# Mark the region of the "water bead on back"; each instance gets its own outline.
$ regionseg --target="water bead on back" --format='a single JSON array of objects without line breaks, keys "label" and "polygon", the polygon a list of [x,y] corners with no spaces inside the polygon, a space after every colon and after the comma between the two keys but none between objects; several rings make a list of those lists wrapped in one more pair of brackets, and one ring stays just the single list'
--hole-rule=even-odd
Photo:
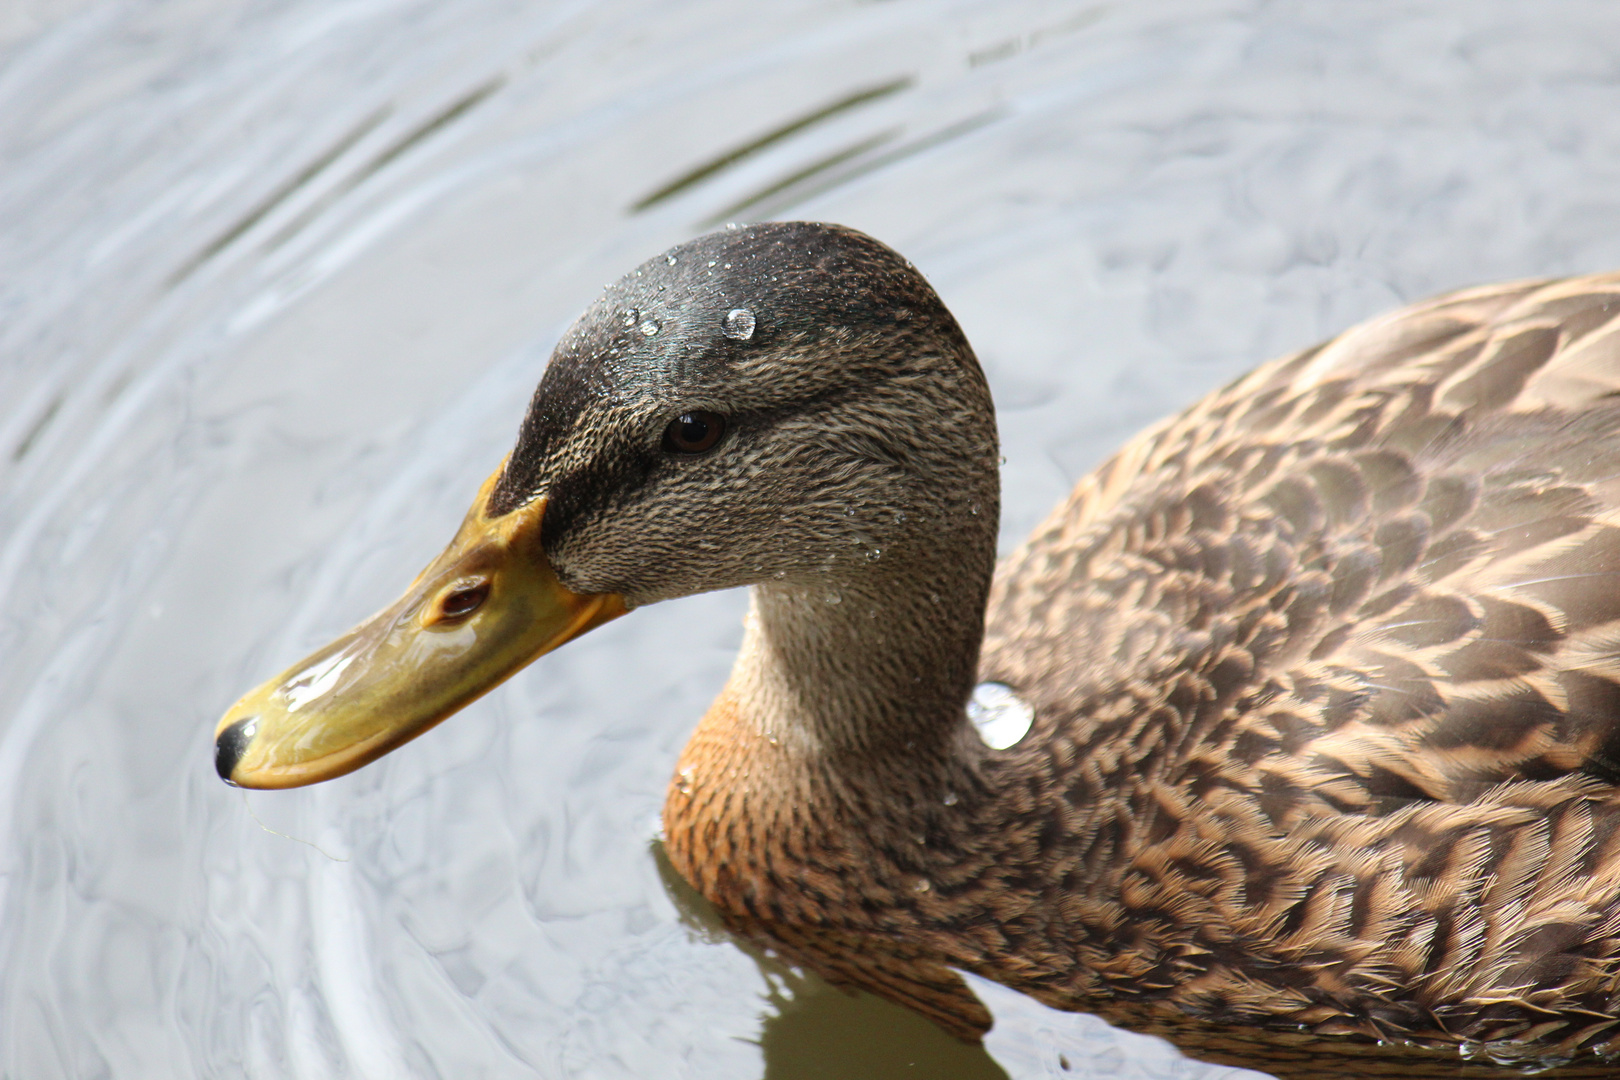
[{"label": "water bead on back", "polygon": [[1033,724],[1033,710],[1010,686],[996,682],[984,682],[977,685],[967,706],[967,714],[985,744],[994,749],[1006,749],[1016,745],[1027,733]]}]

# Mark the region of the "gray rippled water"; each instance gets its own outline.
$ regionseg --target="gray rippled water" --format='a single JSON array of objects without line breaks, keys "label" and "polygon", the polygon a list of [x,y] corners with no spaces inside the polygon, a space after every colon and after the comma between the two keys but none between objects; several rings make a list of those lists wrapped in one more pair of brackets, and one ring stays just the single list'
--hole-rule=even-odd
[{"label": "gray rippled water", "polygon": [[655,252],[724,220],[806,216],[861,227],[908,254],[935,283],[981,352],[1002,412],[1009,547],[1106,451],[1138,427],[1262,360],[1409,299],[1472,282],[1620,267],[1620,10],[1609,0],[1384,0],[1353,4],[1219,0],[1117,2],[517,0],[15,0],[0,12],[0,1067],[4,1077],[977,1077],[1237,1078],[1148,1040],[984,986],[999,1021],[985,1052],[959,1047],[899,1010],[765,967],[684,912],[650,845],[674,754],[727,671],[745,598],[709,595],[636,613],[550,656],[434,732],[362,772],[313,789],[244,795],[218,783],[209,760],[213,719],[240,692],[390,599],[450,536],[473,492],[507,447],[553,341],[601,285]]}]

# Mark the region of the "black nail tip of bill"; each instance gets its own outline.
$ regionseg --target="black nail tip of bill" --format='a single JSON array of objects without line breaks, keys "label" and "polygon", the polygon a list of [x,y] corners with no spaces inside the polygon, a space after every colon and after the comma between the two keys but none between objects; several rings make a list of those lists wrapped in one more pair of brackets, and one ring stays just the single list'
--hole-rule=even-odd
[{"label": "black nail tip of bill", "polygon": [[231,724],[217,736],[215,760],[216,770],[221,779],[234,786],[231,775],[256,733],[257,717],[246,717]]}]

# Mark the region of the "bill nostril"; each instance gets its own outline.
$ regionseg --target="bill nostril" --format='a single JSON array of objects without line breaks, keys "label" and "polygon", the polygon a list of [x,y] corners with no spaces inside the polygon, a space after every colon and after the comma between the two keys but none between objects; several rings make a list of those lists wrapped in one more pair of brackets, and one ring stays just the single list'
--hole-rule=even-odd
[{"label": "bill nostril", "polygon": [[483,604],[490,592],[489,582],[479,582],[455,589],[444,597],[441,604],[441,612],[445,619],[458,619],[470,614]]},{"label": "bill nostril", "polygon": [[256,733],[257,717],[250,716],[234,722],[219,733],[216,742],[215,767],[221,779],[234,786],[231,775]]}]

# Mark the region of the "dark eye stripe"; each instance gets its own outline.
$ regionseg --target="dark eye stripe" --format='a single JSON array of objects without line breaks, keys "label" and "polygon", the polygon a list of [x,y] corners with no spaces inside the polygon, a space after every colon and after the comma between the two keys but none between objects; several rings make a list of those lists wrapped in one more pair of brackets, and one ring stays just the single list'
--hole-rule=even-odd
[{"label": "dark eye stripe", "polygon": [[725,429],[725,419],[714,412],[698,411],[680,415],[668,424],[663,437],[663,448],[669,452],[685,454],[700,454],[712,448],[719,440]]}]

